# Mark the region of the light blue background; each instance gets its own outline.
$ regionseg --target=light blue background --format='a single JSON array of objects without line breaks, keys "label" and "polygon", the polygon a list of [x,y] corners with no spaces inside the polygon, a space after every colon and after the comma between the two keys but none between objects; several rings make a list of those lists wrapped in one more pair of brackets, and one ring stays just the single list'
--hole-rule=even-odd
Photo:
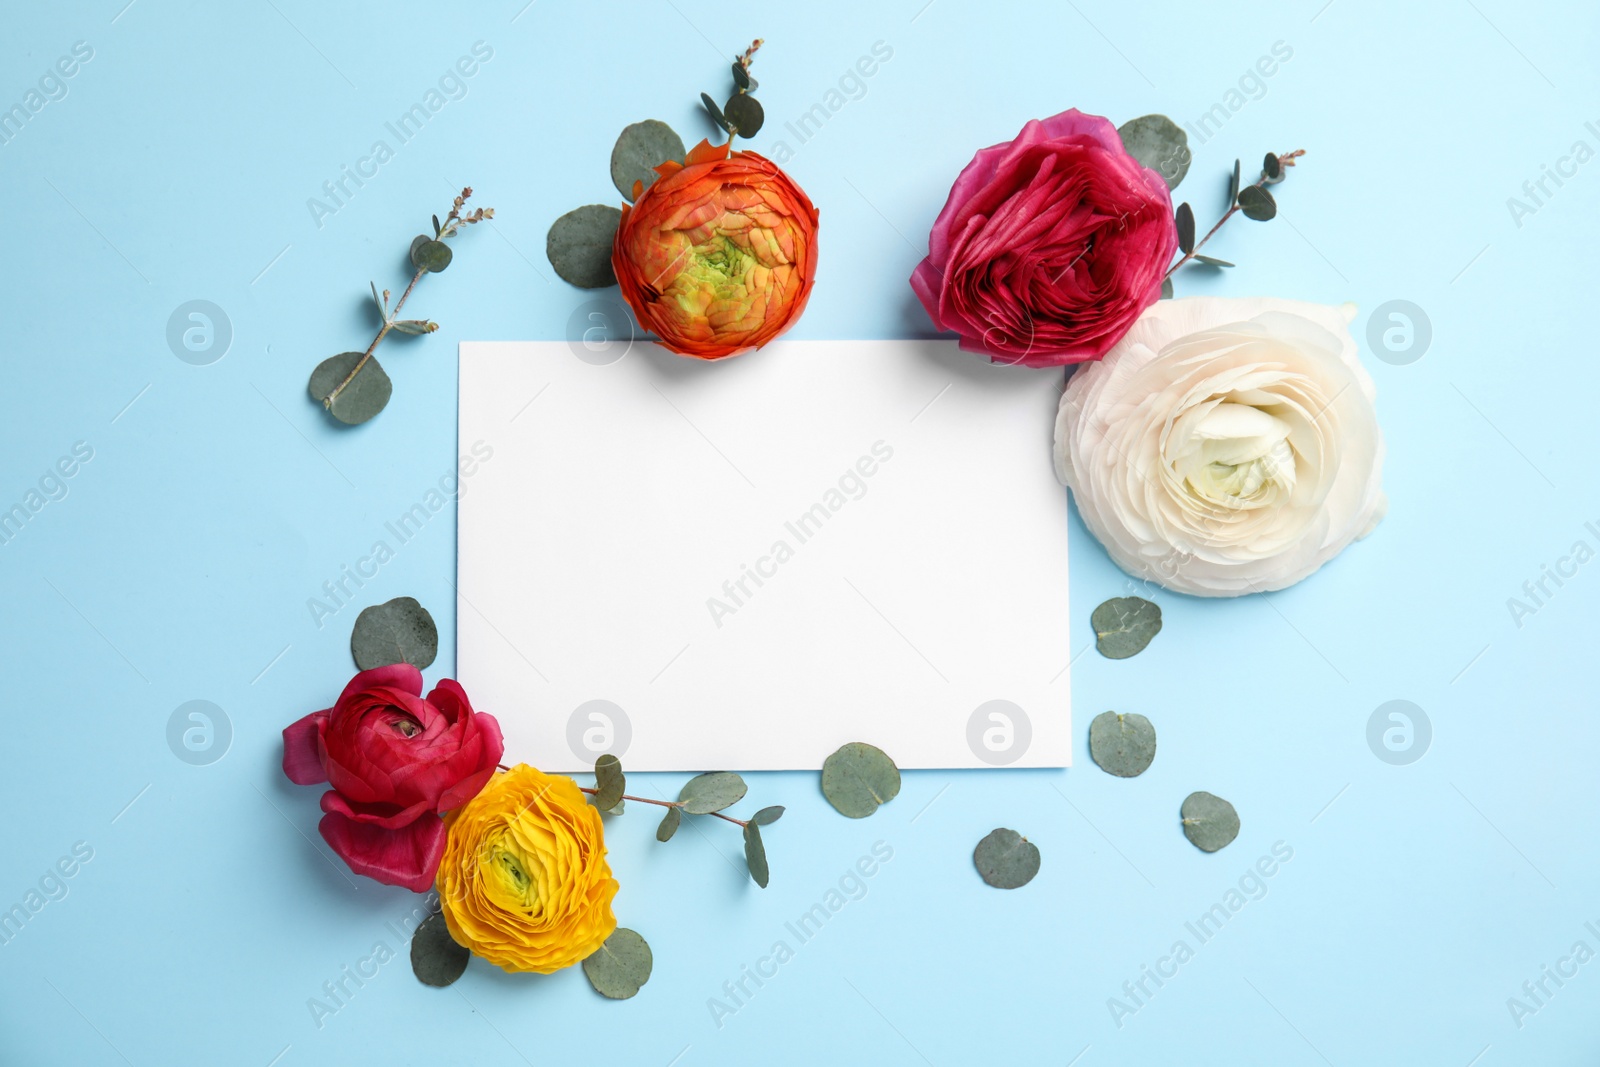
[{"label": "light blue background", "polygon": [[[79,840],[95,855],[0,952],[0,1062],[22,1064],[609,1062],[635,1064],[871,1062],[1579,1064],[1600,1054],[1600,962],[1589,962],[1518,1028],[1506,1002],[1600,923],[1594,662],[1600,563],[1588,564],[1518,628],[1505,602],[1600,524],[1594,465],[1593,289],[1600,165],[1591,161],[1518,227],[1505,203],[1600,121],[1592,5],[1478,0],[1126,5],[1100,0],[1008,7],[968,0],[754,5],[537,1],[454,5],[104,1],[10,7],[0,45],[0,105],[10,106],[78,40],[95,50],[67,89],[2,146],[0,506],[15,503],[79,440],[95,455],[0,554],[6,705],[0,905],[10,906]],[[281,726],[330,702],[349,674],[349,610],[318,630],[305,602],[453,464],[457,340],[559,338],[585,295],[553,279],[542,249],[549,222],[574,205],[614,199],[605,164],[620,126],[650,116],[701,136],[697,92],[724,89],[727,58],[759,33],[769,41],[756,66],[770,120],[762,151],[880,40],[894,55],[788,165],[822,209],[822,269],[798,338],[918,337],[931,329],[905,284],[953,177],[974,151],[1069,105],[1122,120],[1155,110],[1194,120],[1279,40],[1294,54],[1197,154],[1185,193],[1209,226],[1234,157],[1304,146],[1310,153],[1279,192],[1280,223],[1231,222],[1211,250],[1241,264],[1224,278],[1185,271],[1179,290],[1359,303],[1412,300],[1431,318],[1433,345],[1418,363],[1389,366],[1365,350],[1389,444],[1390,515],[1376,534],[1296,589],[1220,603],[1160,593],[1166,629],[1137,659],[1078,658],[1072,684],[1079,742],[1071,772],[908,773],[900,798],[867,821],[845,821],[824,804],[814,774],[752,775],[752,797],[790,809],[769,835],[774,881],[764,893],[744,879],[735,830],[715,822],[658,848],[649,815],[628,814],[609,830],[621,918],[654,945],[655,977],[631,1003],[602,1001],[578,973],[510,977],[478,962],[452,990],[422,988],[400,954],[319,1029],[306,1001],[391,934],[415,898],[340,874],[316,834],[317,794],[279,775]],[[451,271],[419,286],[412,308],[444,324],[438,336],[384,346],[396,395],[380,419],[354,432],[334,427],[304,392],[312,366],[371,337],[367,282],[399,288],[408,239],[467,182],[498,219],[460,238]],[[336,214],[316,226],[305,204],[480,39],[494,58]],[[719,1029],[706,1006],[879,840],[894,854],[854,900]],[[453,632],[453,525],[436,521],[367,586],[367,602],[414,594]],[[1100,773],[1083,748],[1088,720],[1106,708],[1147,713],[1160,728],[1160,757],[1137,781]],[[1016,826],[1043,849],[1041,875],[1016,893],[987,889],[972,870],[971,846],[996,825]],[[169,314],[191,298],[216,301],[232,320],[232,348],[213,366],[180,363],[164,340]],[[187,766],[166,745],[167,717],[191,698],[224,707],[235,736],[220,763]],[[1400,697],[1432,719],[1432,748],[1408,767],[1381,763],[1365,741],[1372,710]],[[1082,652],[1094,604],[1132,589],[1073,517],[1073,616]],[[1231,798],[1245,829],[1226,851],[1204,856],[1179,835],[1177,805],[1195,788]],[[1207,945],[1184,930],[1280,840],[1294,855]],[[1183,937],[1197,954],[1119,1028],[1106,1002]],[[448,638],[429,681],[454,663]]]}]

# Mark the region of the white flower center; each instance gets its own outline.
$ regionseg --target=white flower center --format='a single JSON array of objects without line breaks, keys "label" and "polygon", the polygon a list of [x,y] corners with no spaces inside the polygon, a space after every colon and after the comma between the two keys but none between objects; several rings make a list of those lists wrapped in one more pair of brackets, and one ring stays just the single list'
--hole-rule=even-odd
[{"label": "white flower center", "polygon": [[1209,503],[1232,509],[1272,506],[1289,499],[1296,482],[1295,454],[1288,441],[1291,425],[1264,409],[1228,399],[1185,414],[1177,428],[1178,449],[1169,456],[1174,471],[1197,496]]}]

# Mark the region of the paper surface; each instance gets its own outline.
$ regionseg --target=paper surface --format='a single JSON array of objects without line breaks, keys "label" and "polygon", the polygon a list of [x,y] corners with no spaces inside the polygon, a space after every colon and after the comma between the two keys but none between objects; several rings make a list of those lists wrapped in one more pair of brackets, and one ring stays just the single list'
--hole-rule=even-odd
[{"label": "paper surface", "polygon": [[684,359],[643,341],[598,352],[560,341],[460,345],[460,454],[477,458],[459,499],[457,674],[478,709],[499,717],[508,758],[553,770],[582,770],[608,750],[634,771],[816,769],[839,744],[863,740],[886,750],[902,768],[1068,765],[1071,751],[1067,506],[1052,472],[1050,443],[1062,372],[991,366],[947,341],[785,342],[717,364]]}]

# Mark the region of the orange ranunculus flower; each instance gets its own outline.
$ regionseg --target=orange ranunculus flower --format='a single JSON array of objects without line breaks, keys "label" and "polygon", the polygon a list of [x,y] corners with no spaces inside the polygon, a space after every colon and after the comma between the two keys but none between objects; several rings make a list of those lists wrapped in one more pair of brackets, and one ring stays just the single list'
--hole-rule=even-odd
[{"label": "orange ranunculus flower", "polygon": [[815,273],[817,210],[803,191],[780,168],[757,153],[700,142],[681,164],[669,161],[656,168],[660,177],[640,194],[631,208],[624,204],[611,259],[623,295],[640,323],[673,352],[702,359],[718,359],[762,346],[784,332],[801,313],[809,296]]},{"label": "orange ranunculus flower", "polygon": [[524,763],[495,775],[475,797],[446,816],[448,836],[436,883],[443,914],[452,938],[475,954],[508,971],[550,973],[579,962],[596,951],[618,925],[611,906],[618,887],[605,858],[601,817],[570,777],[546,775]]}]

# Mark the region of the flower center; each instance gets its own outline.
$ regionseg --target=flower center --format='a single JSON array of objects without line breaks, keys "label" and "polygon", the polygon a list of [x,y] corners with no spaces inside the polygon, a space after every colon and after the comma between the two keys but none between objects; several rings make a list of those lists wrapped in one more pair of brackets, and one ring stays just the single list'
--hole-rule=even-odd
[{"label": "flower center", "polygon": [[748,271],[752,257],[725,236],[718,234],[711,243],[696,249],[694,263],[705,270],[699,274],[701,280],[714,283],[743,278]]},{"label": "flower center", "polygon": [[1267,410],[1225,399],[1203,414],[1190,428],[1179,453],[1173,457],[1173,467],[1196,495],[1207,502],[1231,509],[1265,507],[1282,503],[1293,490],[1297,475],[1294,451],[1288,441],[1290,425]]},{"label": "flower center", "polygon": [[503,848],[493,848],[484,865],[486,877],[492,885],[492,895],[502,901],[504,905],[520,909],[530,915],[539,905],[539,889],[533,874],[528,870],[524,858],[519,854]]}]

